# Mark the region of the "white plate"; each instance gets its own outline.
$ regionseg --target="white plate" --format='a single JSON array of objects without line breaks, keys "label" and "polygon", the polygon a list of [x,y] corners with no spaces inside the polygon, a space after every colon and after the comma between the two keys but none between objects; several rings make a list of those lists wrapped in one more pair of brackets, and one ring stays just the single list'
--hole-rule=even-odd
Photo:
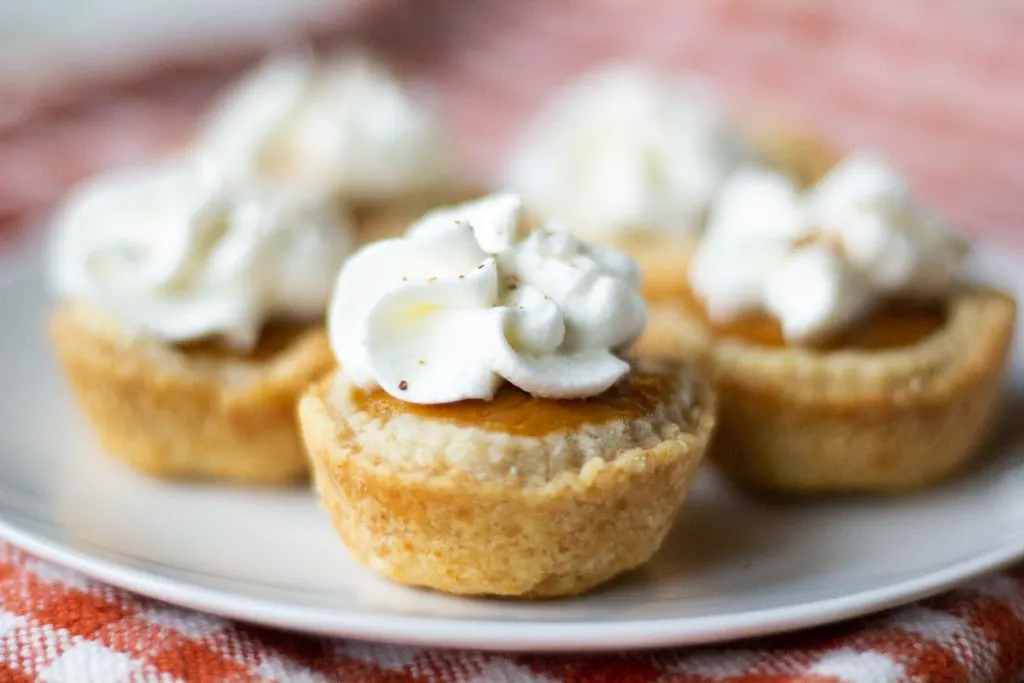
[{"label": "white plate", "polygon": [[[988,463],[965,479],[935,491],[896,500],[821,501],[792,506],[759,502],[738,496],[706,471],[663,550],[648,567],[586,597],[548,602],[461,599],[392,585],[353,563],[307,490],[269,492],[167,484],[147,479],[105,458],[96,447],[49,354],[45,339],[46,303],[37,255],[28,255],[0,276],[0,379],[0,532],[28,551],[137,592],[221,615],[297,630],[406,643],[496,649],[566,650],[604,649],[702,643],[778,632],[852,617],[922,597],[1024,556],[1024,438],[1004,432]],[[1024,297],[1020,264],[988,251],[981,259],[982,271]],[[1021,391],[1012,391],[1010,413],[1019,413]],[[1024,378],[1017,353],[1013,385]]]}]

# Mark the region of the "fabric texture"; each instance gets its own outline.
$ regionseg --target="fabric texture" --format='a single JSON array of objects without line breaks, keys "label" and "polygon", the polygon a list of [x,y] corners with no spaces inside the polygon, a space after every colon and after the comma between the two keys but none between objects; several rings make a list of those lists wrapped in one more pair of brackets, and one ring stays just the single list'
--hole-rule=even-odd
[{"label": "fabric texture", "polygon": [[308,637],[242,625],[138,597],[98,583],[0,544],[0,680],[4,683],[54,682],[97,683],[194,683],[239,682],[352,683],[378,681],[393,683],[712,683],[781,683],[1014,682],[1024,671],[1024,570],[1007,572],[981,580],[937,598],[868,619],[775,638],[712,648],[676,649],[603,655],[524,655],[429,649]]},{"label": "fabric texture", "polygon": [[[1024,54],[1024,5],[1004,0],[873,0],[822,2],[807,0],[652,0],[639,4],[609,1],[390,0],[366,5],[357,22],[318,40],[339,42],[357,36],[378,46],[439,105],[468,169],[483,173],[492,170],[525,115],[561,82],[597,62],[628,56],[695,71],[735,112],[768,112],[849,147],[875,147],[907,171],[919,192],[964,231],[1024,248]],[[1003,572],[935,598],[868,619],[771,639],[719,647],[600,655],[543,656],[462,652],[311,638],[246,626],[136,597],[46,563],[0,542],[0,682],[333,681],[571,683],[674,681],[816,682],[1018,681],[1024,669],[1024,568]],[[141,72],[136,77],[74,89],[0,120],[0,243],[10,248],[40,223],[69,187],[98,169],[150,159],[183,144],[203,104],[238,65],[213,64]]]}]

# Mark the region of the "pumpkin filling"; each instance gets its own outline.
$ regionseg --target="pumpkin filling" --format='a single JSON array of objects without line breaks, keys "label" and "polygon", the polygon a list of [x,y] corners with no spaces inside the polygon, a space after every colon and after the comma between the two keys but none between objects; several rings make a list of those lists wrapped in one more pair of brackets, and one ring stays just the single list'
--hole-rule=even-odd
[{"label": "pumpkin filling", "polygon": [[665,370],[635,370],[615,385],[599,395],[581,399],[547,399],[534,397],[519,388],[507,383],[499,390],[493,400],[469,400],[437,405],[412,404],[393,397],[381,390],[366,391],[359,389],[352,390],[351,401],[357,409],[385,422],[398,415],[410,414],[423,419],[522,437],[542,437],[556,432],[576,430],[586,425],[599,425],[617,421],[631,421],[647,417],[660,407],[674,401],[680,380],[678,373]]},{"label": "pumpkin filling", "polygon": [[245,351],[229,348],[218,339],[209,338],[178,344],[177,348],[193,358],[230,359],[258,362],[274,357],[290,347],[314,326],[307,323],[280,320],[272,322],[265,326],[255,347]]},{"label": "pumpkin filling", "polygon": [[[938,332],[946,324],[948,316],[944,306],[937,304],[923,304],[919,302],[889,302],[842,332],[818,343],[814,347],[823,350],[887,350],[908,347],[919,343]],[[723,339],[735,339],[766,347],[785,347],[786,343],[781,326],[774,318],[763,314],[748,315],[726,323],[711,323],[702,303],[688,288],[680,299],[681,305],[687,314],[696,318],[713,330],[716,337]]]}]

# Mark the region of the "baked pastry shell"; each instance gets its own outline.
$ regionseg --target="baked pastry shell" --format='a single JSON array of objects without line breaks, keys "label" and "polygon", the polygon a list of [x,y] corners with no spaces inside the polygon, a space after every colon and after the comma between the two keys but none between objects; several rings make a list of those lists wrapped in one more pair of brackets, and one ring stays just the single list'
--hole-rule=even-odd
[{"label": "baked pastry shell", "polygon": [[105,314],[82,302],[69,302],[56,309],[49,322],[52,342],[78,403],[91,424],[104,451],[151,476],[174,479],[199,479],[226,483],[272,485],[292,484],[308,478],[308,463],[299,436],[295,411],[297,399],[306,386],[332,369],[334,362],[322,327],[312,326],[271,357],[249,361],[232,358],[199,358],[172,345],[128,332]]},{"label": "baked pastry shell", "polygon": [[[764,116],[739,126],[739,135],[749,146],[760,162],[791,177],[799,187],[809,186],[821,178],[840,160],[842,155],[838,149],[820,136],[780,124],[775,117]],[[659,301],[680,296],[687,288],[686,267],[699,245],[701,231],[672,235],[656,230],[646,230],[624,231],[605,241],[633,257],[643,274],[643,293],[650,301]]]},{"label": "baked pastry shell", "polygon": [[714,339],[705,323],[687,315],[680,304],[665,303],[654,306],[649,328],[637,348],[642,353],[701,361],[709,369],[719,395],[719,428],[708,458],[733,481],[746,488],[779,494],[884,493],[924,488],[948,478],[973,462],[996,421],[1002,381],[1016,323],[1016,304],[1010,296],[987,287],[965,286],[950,296],[947,320],[939,331],[913,346],[876,351],[855,349],[821,352],[792,347],[768,348],[732,339]]},{"label": "baked pastry shell", "polygon": [[461,187],[454,187],[409,194],[375,202],[357,202],[349,208],[353,211],[355,239],[360,245],[403,235],[411,225],[426,213],[432,210],[465,202],[482,196],[487,193],[479,188]]},{"label": "baked pastry shell", "polygon": [[[649,447],[632,448],[607,459],[591,458],[576,470],[563,470],[544,481],[525,484],[513,477],[481,477],[466,469],[413,466],[361,449],[329,398],[336,377],[328,377],[312,387],[299,404],[300,419],[321,499],[343,541],[358,561],[398,582],[458,594],[543,598],[578,594],[647,562],[661,545],[691,485],[714,424],[714,396],[704,384],[695,385],[688,428]],[[471,439],[481,431],[455,426],[455,438]]]}]

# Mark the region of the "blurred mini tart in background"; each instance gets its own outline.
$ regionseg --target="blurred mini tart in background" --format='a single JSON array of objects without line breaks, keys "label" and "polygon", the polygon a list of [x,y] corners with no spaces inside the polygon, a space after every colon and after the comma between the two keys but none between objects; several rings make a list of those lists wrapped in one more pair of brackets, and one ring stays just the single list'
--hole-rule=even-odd
[{"label": "blurred mini tart in background", "polygon": [[291,195],[257,185],[230,188],[185,160],[152,167],[111,172],[77,189],[57,218],[50,262],[52,285],[59,299],[51,320],[51,338],[78,400],[105,451],[154,476],[260,484],[286,484],[308,477],[308,466],[297,429],[295,407],[299,393],[335,365],[321,321],[337,269],[353,247],[350,230],[333,202]]},{"label": "blurred mini tart in background", "polygon": [[300,420],[321,497],[342,539],[357,560],[396,581],[459,594],[549,597],[580,593],[648,561],[661,544],[692,482],[714,423],[713,393],[682,364],[624,360],[620,353],[640,335],[647,316],[635,263],[612,248],[587,245],[553,223],[528,224],[517,196],[502,194],[427,215],[404,237],[367,246],[351,258],[340,272],[328,318],[329,336],[340,370],[313,386],[300,403]]},{"label": "blurred mini tart in background", "polygon": [[708,208],[730,173],[745,161],[760,159],[802,181],[819,176],[834,160],[826,145],[814,138],[764,123],[740,127],[717,109],[708,94],[685,76],[631,65],[610,65],[584,75],[557,93],[528,126],[510,155],[505,174],[504,185],[520,193],[529,208],[561,220],[581,238],[621,248],[637,260],[644,275],[644,293],[651,301],[678,294],[685,286],[685,266],[702,234]]},{"label": "blurred mini tart in background", "polygon": [[749,115],[737,124],[740,135],[759,164],[787,176],[798,189],[806,189],[819,182],[844,156],[836,144],[815,131],[794,126],[778,115],[759,112]]},{"label": "blurred mini tart in background", "polygon": [[225,176],[246,182],[256,177],[307,194],[333,196],[352,213],[355,232],[360,242],[403,233],[410,223],[429,209],[470,199],[482,193],[459,180],[451,149],[433,112],[382,62],[365,52],[349,52],[329,57],[295,54],[271,57],[224,92],[201,123],[193,147]]},{"label": "blurred mini tart in background", "polygon": [[914,201],[903,178],[871,154],[854,154],[843,161],[813,187],[801,193],[789,179],[766,169],[744,169],[730,180],[712,211],[707,234],[689,266],[690,293],[655,306],[639,352],[705,360],[713,370],[720,401],[720,430],[709,456],[725,474],[743,486],[780,493],[885,492],[926,487],[964,468],[977,453],[995,420],[1001,383],[1016,321],[1016,305],[1010,295],[962,280],[960,272],[969,247]]}]

